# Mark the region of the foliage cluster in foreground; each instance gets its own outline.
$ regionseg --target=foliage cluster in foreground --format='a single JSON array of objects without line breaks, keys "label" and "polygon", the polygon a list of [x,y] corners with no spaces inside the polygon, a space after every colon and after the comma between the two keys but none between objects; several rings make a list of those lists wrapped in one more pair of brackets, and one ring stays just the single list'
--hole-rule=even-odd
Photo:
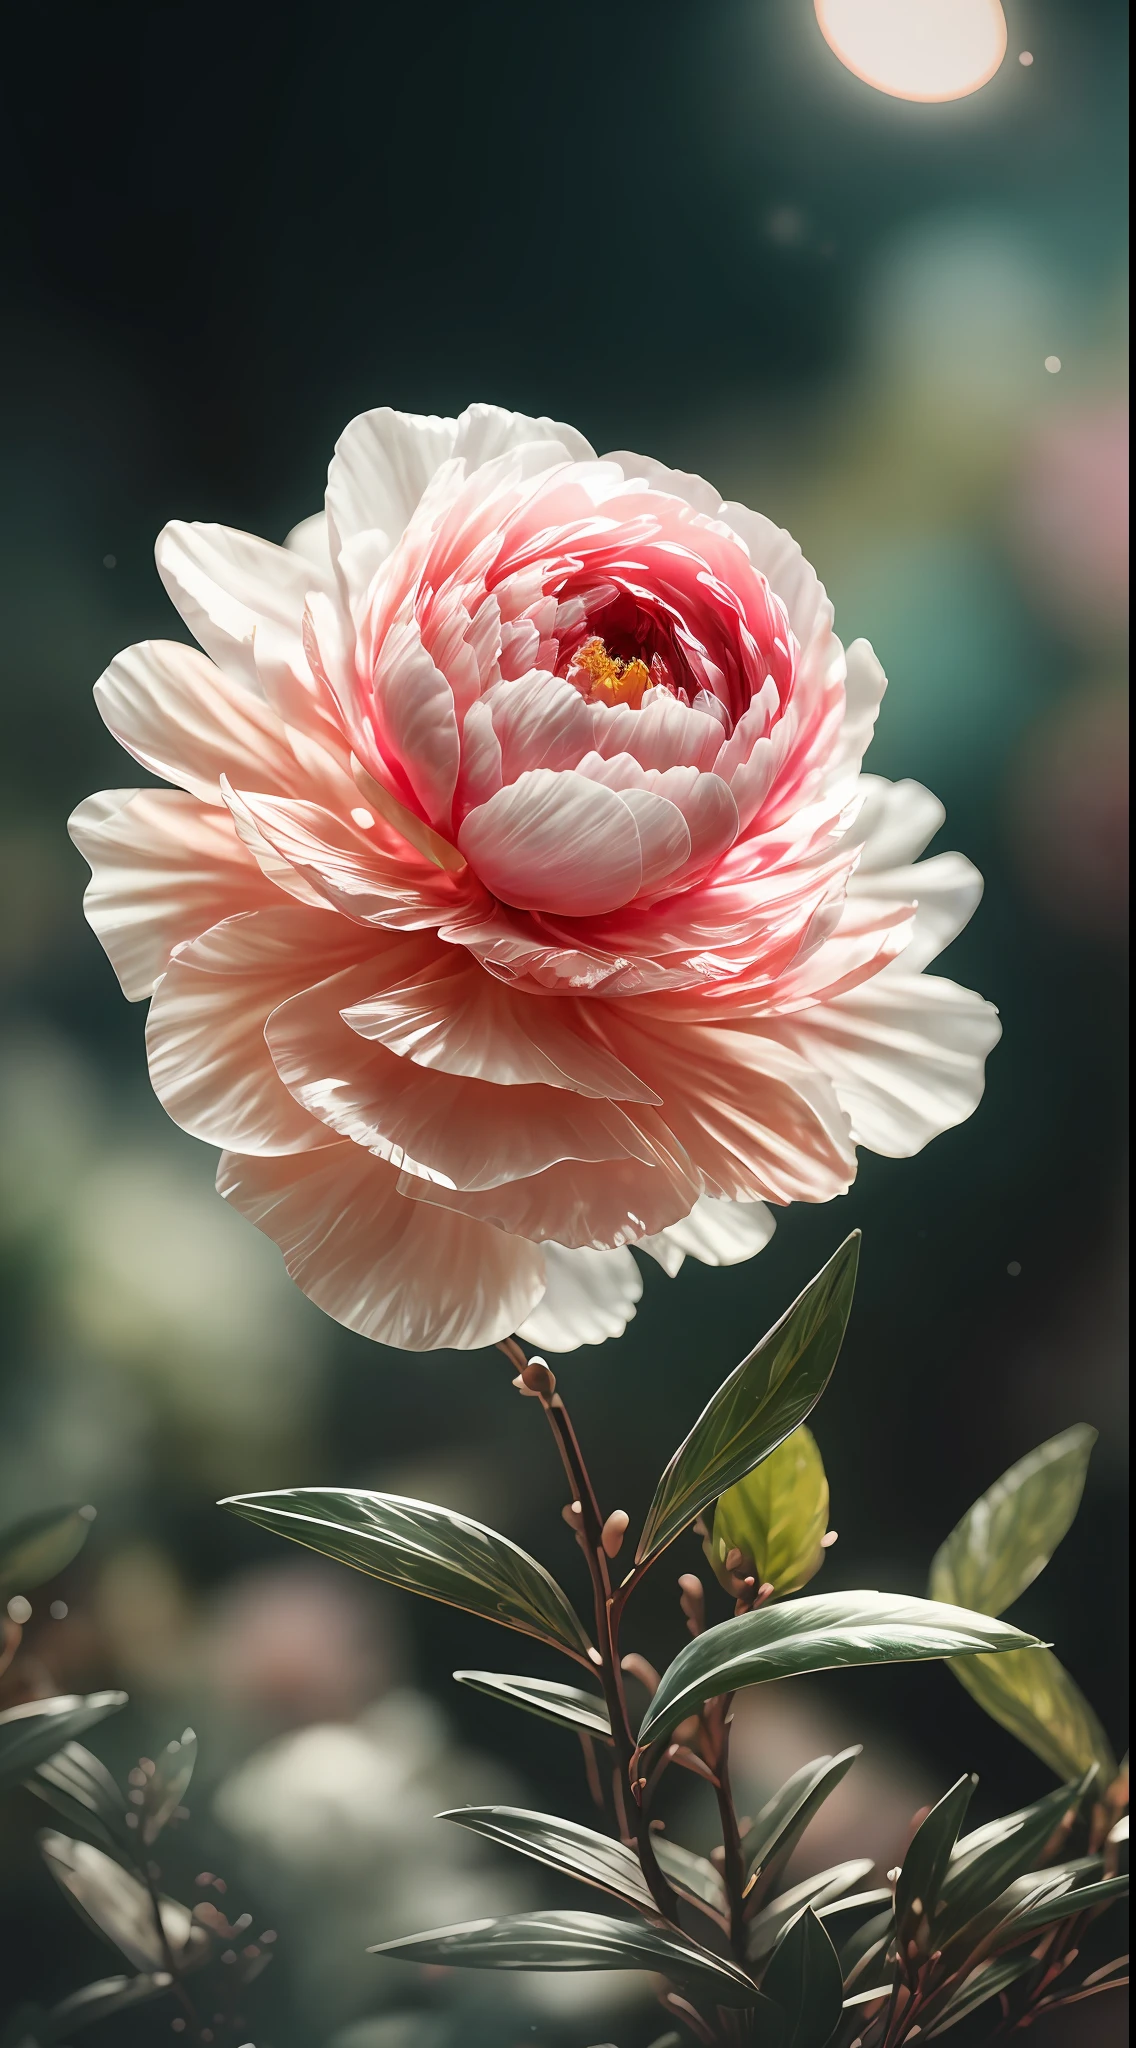
[{"label": "foliage cluster in foreground", "polygon": [[[551,1429],[568,1484],[564,1515],[587,1563],[593,1606],[588,1625],[544,1566],[503,1535],[441,1506],[381,1493],[323,1488],[244,1496],[225,1503],[244,1517],[395,1585],[483,1616],[558,1650],[577,1667],[576,1682],[466,1669],[456,1679],[572,1733],[582,1743],[598,1825],[506,1806],[470,1807],[439,1816],[603,1893],[602,1910],[530,1912],[434,1930],[380,1947],[412,1963],[531,1970],[650,1970],[670,2027],[654,2048],[692,2039],[713,2048],[887,2048],[958,2032],[958,2047],[1024,2030],[1043,2014],[1128,1981],[1100,1922],[1127,1887],[1127,1779],[1094,1712],[1049,1647],[1001,1618],[1045,1566],[1078,1509],[1094,1432],[1075,1426],[1021,1459],[972,1506],[935,1555],[926,1599],[874,1591],[805,1593],[827,1550],[828,1486],[807,1421],[836,1365],[852,1301],[859,1240],[853,1235],[714,1396],[661,1475],[626,1572],[617,1575],[629,1518],[601,1509],[567,1410],[547,1365],[510,1344],[518,1389],[539,1404]],[[748,1823],[738,1819],[729,1777],[731,1703],[739,1688],[843,1666],[942,1658],[988,1713],[1032,1749],[1063,1782],[1029,1807],[967,1832],[974,1777],[964,1775],[920,1821],[899,1867],[873,1887],[871,1860],[851,1860],[786,1888],[786,1869],[810,1821],[859,1753],[820,1757],[794,1774]],[[133,1972],[86,1987],[50,2013],[18,2015],[4,2048],[62,2045],[88,2023],[150,1998],[175,1999],[189,2040],[237,2040],[242,1994],[270,1957],[211,1905],[191,1910],[162,1894],[151,1849],[179,1811],[194,1766],[191,1734],[137,1769],[126,1795],[78,1738],[124,1699],[121,1694],[34,1702],[0,1715],[0,1783],[28,1783],[77,1833],[45,1832],[41,1851],[73,1904],[127,1959]],[[735,1611],[708,1627],[703,1583],[688,1572],[678,1582],[690,1639],[661,1674],[623,1644],[627,1602],[673,1541],[693,1526]],[[670,1770],[693,1772],[715,1795],[722,1843],[708,1859],[675,1842],[653,1811]],[[3,1538],[0,1577],[33,1584],[38,1540],[46,1566],[75,1534],[74,1520],[59,1514]],[[646,1711],[631,1715],[628,1677],[648,1692]]]}]

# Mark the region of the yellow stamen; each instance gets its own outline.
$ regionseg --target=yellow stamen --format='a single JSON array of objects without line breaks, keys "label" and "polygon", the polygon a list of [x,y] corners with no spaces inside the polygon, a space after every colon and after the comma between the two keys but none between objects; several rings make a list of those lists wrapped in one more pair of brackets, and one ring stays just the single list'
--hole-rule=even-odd
[{"label": "yellow stamen", "polygon": [[623,704],[640,709],[644,692],[650,685],[650,676],[646,664],[637,657],[626,664],[610,654],[599,637],[593,637],[580,647],[575,656],[573,666],[586,672],[590,679],[589,699],[612,706]]}]

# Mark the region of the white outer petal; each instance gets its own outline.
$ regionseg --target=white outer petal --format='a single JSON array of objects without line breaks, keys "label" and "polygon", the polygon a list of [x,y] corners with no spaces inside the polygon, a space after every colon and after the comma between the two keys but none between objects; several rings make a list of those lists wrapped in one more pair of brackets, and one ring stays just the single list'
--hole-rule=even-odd
[{"label": "white outer petal", "polygon": [[380,531],[387,539],[374,565],[388,553],[402,534],[432,477],[445,461],[463,458],[468,474],[525,443],[556,441],[563,447],[565,462],[594,460],[594,450],[574,428],[545,418],[535,419],[491,405],[476,404],[455,419],[408,414],[384,406],[355,417],[339,437],[328,473],[327,513],[340,548],[364,532]]},{"label": "white outer petal", "polygon": [[766,1246],[775,1228],[775,1219],[770,1209],[762,1202],[734,1202],[702,1195],[687,1217],[656,1235],[639,1241],[635,1248],[655,1259],[674,1278],[688,1254],[713,1267],[731,1265],[750,1259]]},{"label": "white outer petal", "polygon": [[564,1352],[622,1334],[642,1294],[643,1284],[639,1270],[628,1250],[569,1249],[552,1243],[542,1246],[546,1272],[546,1292],[518,1329],[517,1335],[547,1351]]},{"label": "white outer petal", "polygon": [[902,972],[903,955],[895,965],[832,1002],[781,1020],[770,1034],[791,1047],[831,1081],[842,1108],[851,1120],[854,1143],[887,1157],[912,1157],[936,1136],[966,1120],[976,1108],[984,1089],[984,1060],[1002,1035],[997,1010],[977,994],[943,978]]},{"label": "white outer petal", "polygon": [[853,836],[863,842],[858,871],[861,875],[894,868],[917,860],[945,821],[946,811],[939,799],[921,784],[909,778],[893,782],[871,774],[860,775],[856,791],[861,801]]},{"label": "white outer petal", "polygon": [[873,775],[861,775],[856,789],[863,801],[852,834],[863,841],[859,864],[846,889],[850,900],[877,900],[883,908],[905,902],[917,904],[916,916],[902,954],[900,972],[911,976],[930,964],[965,927],[981,899],[983,884],[979,871],[962,854],[948,851],[916,864],[919,856],[943,823],[946,813],[937,796],[911,779],[893,783]]},{"label": "white outer petal", "polygon": [[308,672],[301,631],[306,596],[310,588],[333,589],[330,578],[298,552],[215,523],[172,521],[161,531],[154,550],[159,575],[174,605],[202,648],[219,667],[260,695],[264,692],[254,647],[254,632],[265,659],[276,659],[301,677]]},{"label": "white outer petal", "polygon": [[333,579],[333,567],[329,532],[326,514],[322,509],[297,523],[285,536],[284,547],[299,556],[321,572],[321,579],[329,586]]}]

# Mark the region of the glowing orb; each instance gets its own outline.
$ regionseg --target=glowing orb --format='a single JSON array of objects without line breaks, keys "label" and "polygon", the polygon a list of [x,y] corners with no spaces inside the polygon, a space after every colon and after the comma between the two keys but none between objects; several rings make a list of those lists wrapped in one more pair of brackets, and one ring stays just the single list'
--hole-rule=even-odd
[{"label": "glowing orb", "polygon": [[1007,26],[999,0],[815,0],[815,11],[824,38],[841,62],[859,78],[888,95],[923,102],[950,101],[973,93],[989,81],[1001,65],[1007,48]]}]

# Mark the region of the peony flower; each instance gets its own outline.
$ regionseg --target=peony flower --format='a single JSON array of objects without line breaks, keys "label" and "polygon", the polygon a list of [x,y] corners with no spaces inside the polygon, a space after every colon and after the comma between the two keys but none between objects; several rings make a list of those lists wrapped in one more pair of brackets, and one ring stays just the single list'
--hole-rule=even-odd
[{"label": "peony flower", "polygon": [[573,428],[476,405],[455,421],[376,410],[351,423],[334,453],[324,508],[279,546],[216,525],[172,523],[158,539],[159,573],[200,647],[148,642],[117,657],[95,689],[105,723],[134,758],[174,788],[104,792],[78,807],[70,830],[94,870],[85,909],[130,998],[149,999],[148,1052],[154,1089],[178,1125],[222,1150],[219,1191],[280,1246],[291,1275],[320,1306],[355,1331],[409,1349],[481,1346],[515,1332],[561,1351],[620,1332],[642,1289],[631,1245],[676,1273],[685,1256],[727,1264],[759,1251],[774,1227],[769,1205],[830,1200],[852,1183],[858,1147],[905,1157],[973,1111],[998,1023],[980,997],[922,971],[972,914],[981,879],[957,853],[913,865],[944,817],[925,788],[860,775],[885,679],[865,641],[842,650],[824,591],[790,536],[703,482],[633,454],[598,458]]}]

